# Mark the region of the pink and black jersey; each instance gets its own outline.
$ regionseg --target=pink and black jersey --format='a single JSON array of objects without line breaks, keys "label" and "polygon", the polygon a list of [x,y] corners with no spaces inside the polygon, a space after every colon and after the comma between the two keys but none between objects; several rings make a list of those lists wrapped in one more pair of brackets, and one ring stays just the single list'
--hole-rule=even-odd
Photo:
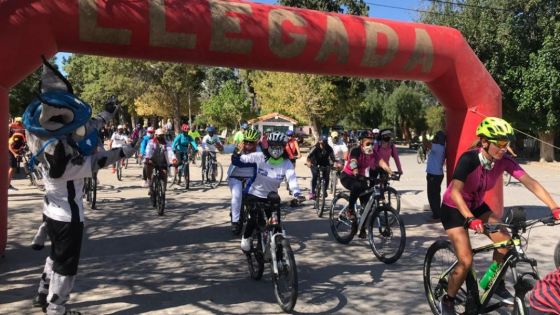
[{"label": "pink and black jersey", "polygon": [[[526,173],[521,167],[510,155],[504,155],[502,159],[496,160],[492,170],[487,170],[482,167],[479,157],[480,148],[463,153],[457,164],[452,178],[463,182],[464,186],[461,192],[463,198],[470,209],[475,209],[482,205],[485,194],[485,192],[493,188],[505,170],[507,172],[517,179],[521,178]],[[451,198],[451,183],[443,194],[443,204],[456,209],[457,207]]]},{"label": "pink and black jersey", "polygon": [[371,155],[366,155],[361,149],[360,147],[356,147],[351,150],[346,163],[343,170],[347,175],[353,176],[352,168],[351,170],[350,165],[350,161],[355,158],[358,162],[358,166],[359,174],[364,176],[368,175],[365,173],[369,170],[374,170],[377,166],[378,160],[378,156],[374,149]]}]

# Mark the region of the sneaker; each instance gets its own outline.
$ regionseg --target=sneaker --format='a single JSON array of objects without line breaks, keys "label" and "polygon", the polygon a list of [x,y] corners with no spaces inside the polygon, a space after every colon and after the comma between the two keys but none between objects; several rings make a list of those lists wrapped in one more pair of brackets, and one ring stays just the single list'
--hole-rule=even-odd
[{"label": "sneaker", "polygon": [[307,197],[308,197],[308,200],[314,200],[315,198],[315,194],[310,192]]},{"label": "sneaker", "polygon": [[242,237],[241,242],[241,247],[242,251],[246,252],[250,251],[252,239],[251,237],[248,238]]},{"label": "sneaker", "polygon": [[146,179],[145,181],[143,181],[142,187],[145,188],[149,187],[149,183]]},{"label": "sneaker", "polygon": [[241,224],[238,222],[232,222],[231,224],[231,228],[232,234],[237,236],[238,235],[241,233],[242,227],[241,229]]},{"label": "sneaker", "polygon": [[454,298],[449,297],[446,293],[442,298],[439,303],[440,308],[441,312],[441,315],[456,315],[455,308]]},{"label": "sneaker", "polygon": [[78,311],[70,310],[66,310],[64,314],[62,315],[81,315],[82,313]]},{"label": "sneaker", "polygon": [[8,191],[13,192],[17,191],[19,190],[10,184],[8,188]]},{"label": "sneaker", "polygon": [[502,280],[498,285],[494,293],[494,297],[500,301],[501,302],[508,305],[513,305],[514,303],[514,297],[507,289],[505,285],[505,282]]},{"label": "sneaker", "polygon": [[38,307],[45,308],[47,305],[47,294],[45,293],[38,293],[38,294],[33,300],[33,307]]}]

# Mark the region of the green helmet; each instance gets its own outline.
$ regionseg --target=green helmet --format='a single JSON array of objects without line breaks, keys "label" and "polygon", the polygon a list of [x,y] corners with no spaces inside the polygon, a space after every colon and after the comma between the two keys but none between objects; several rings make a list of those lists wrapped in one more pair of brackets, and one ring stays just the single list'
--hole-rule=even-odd
[{"label": "green helmet", "polygon": [[243,140],[246,141],[255,142],[259,140],[260,138],[260,133],[258,130],[252,129],[248,129],[243,132]]},{"label": "green helmet", "polygon": [[511,140],[514,135],[514,131],[511,125],[506,121],[500,118],[494,117],[487,117],[481,122],[476,131],[477,136],[483,136],[491,140]]}]

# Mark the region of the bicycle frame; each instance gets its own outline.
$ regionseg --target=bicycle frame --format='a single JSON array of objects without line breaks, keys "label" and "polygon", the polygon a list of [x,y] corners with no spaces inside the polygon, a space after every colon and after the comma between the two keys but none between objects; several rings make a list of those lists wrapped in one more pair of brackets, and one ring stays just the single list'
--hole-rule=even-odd
[{"label": "bicycle frame", "polygon": [[[262,215],[265,219],[266,225],[263,230],[259,225],[257,216],[257,224],[255,228],[261,233],[261,237],[262,247],[265,249],[264,253],[264,257],[271,257],[272,267],[274,274],[278,274],[278,267],[276,257],[276,238],[279,236],[286,237],[285,231],[282,224],[281,213],[279,206],[274,204],[258,202],[254,205],[259,208],[259,215]],[[277,223],[273,224],[268,224],[269,217],[266,216],[265,208],[270,208],[272,213],[276,212],[277,218]]]},{"label": "bicycle frame", "polygon": [[375,184],[360,195],[361,197],[370,193],[370,197],[366,205],[363,209],[363,214],[358,213],[356,214],[359,218],[358,231],[359,231],[365,226],[369,223],[370,214],[379,207],[384,205],[384,202],[382,198],[384,192],[389,185],[388,179],[382,178],[379,182]]}]

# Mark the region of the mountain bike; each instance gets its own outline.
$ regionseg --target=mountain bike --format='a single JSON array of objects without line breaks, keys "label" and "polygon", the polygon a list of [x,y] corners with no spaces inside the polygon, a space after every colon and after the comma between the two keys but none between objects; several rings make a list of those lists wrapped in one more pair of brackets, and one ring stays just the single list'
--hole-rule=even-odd
[{"label": "mountain bike", "polygon": [[194,150],[194,147],[190,145],[189,144],[188,151],[188,156],[189,160],[188,161],[194,165],[201,162],[200,161],[199,152]]},{"label": "mountain bike", "polygon": [[359,230],[361,235],[367,227],[367,238],[371,249],[374,255],[381,261],[387,264],[395,263],[401,256],[404,251],[406,243],[406,235],[405,226],[397,211],[389,205],[388,200],[383,197],[386,186],[389,179],[398,179],[399,173],[394,173],[390,176],[387,174],[381,175],[380,180],[370,180],[370,188],[363,192],[360,196],[370,196],[366,205],[362,207],[357,200],[353,216],[349,216],[349,195],[344,192],[338,193],[333,200],[329,215],[331,231],[336,240],[343,244],[348,244]]},{"label": "mountain bike", "polygon": [[[513,314],[522,315],[528,314],[528,303],[526,299],[526,293],[530,291],[539,277],[537,270],[537,263],[535,259],[528,258],[524,252],[521,234],[525,233],[527,229],[539,223],[550,226],[558,224],[551,216],[527,221],[523,208],[517,207],[509,210],[504,223],[490,224],[484,224],[485,229],[489,234],[504,228],[511,232],[512,238],[506,241],[495,243],[472,249],[473,256],[483,252],[490,252],[500,248],[508,248],[508,252],[487,289],[479,292],[477,274],[473,266],[469,271],[465,281],[457,294],[455,307],[458,314],[483,314],[505,306],[502,302],[491,303],[492,297],[498,285],[504,278],[509,269],[512,273],[515,292],[515,297]],[[432,244],[427,252],[424,263],[423,273],[425,293],[432,312],[437,315],[441,313],[439,302],[447,292],[448,278],[458,263],[452,245],[449,241],[439,240]],[[524,265],[522,269],[518,267]]]},{"label": "mountain bike", "polygon": [[223,169],[221,163],[217,162],[216,152],[212,152],[208,151],[206,157],[205,164],[202,169],[202,180],[203,184],[207,184],[209,187],[214,188],[218,187],[221,182],[223,178]]},{"label": "mountain bike", "polygon": [[314,192],[315,196],[314,209],[315,207],[318,217],[322,217],[324,212],[327,186],[325,177],[323,176],[324,172],[330,172],[330,166],[319,166],[314,165],[310,166],[317,169],[318,174],[316,187]]},{"label": "mountain bike", "polygon": [[332,167],[330,173],[330,178],[329,186],[331,195],[336,195],[337,189],[337,185],[339,180],[340,172],[341,174],[341,169],[336,167]]},{"label": "mountain bike", "polygon": [[417,163],[420,164],[425,163],[427,154],[427,151],[422,144],[420,144],[417,150],[417,157],[416,155]]},{"label": "mountain bike", "polygon": [[91,177],[85,179],[84,186],[84,193],[86,197],[86,201],[90,204],[91,209],[96,209],[96,203],[97,187],[98,183],[97,178],[97,173],[93,173]]},{"label": "mountain bike", "polygon": [[153,171],[151,182],[150,191],[150,195],[153,207],[155,207],[159,216],[162,216],[164,213],[166,198],[165,194],[166,192],[166,186],[167,176],[163,169],[164,168],[154,166]]},{"label": "mountain bike", "polygon": [[26,177],[28,177],[31,183],[31,185],[37,187],[40,191],[44,191],[43,175],[39,168],[41,166],[37,164],[37,160],[35,163],[30,163],[31,157],[31,153],[29,152],[22,155],[22,157],[24,164],[24,169]]},{"label": "mountain bike", "polygon": [[116,162],[116,172],[117,178],[119,181],[123,181],[122,180],[123,164],[125,163],[125,159],[121,159]]},{"label": "mountain bike", "polygon": [[181,160],[180,158],[181,163],[177,166],[177,170],[174,175],[174,177],[170,185],[170,187],[176,184],[180,186],[183,184],[185,188],[185,189],[189,189],[190,181],[190,172],[188,154],[186,153],[181,152],[178,154],[181,154]]},{"label": "mountain bike", "polygon": [[[286,312],[291,312],[296,304],[298,293],[298,281],[296,261],[284,228],[282,224],[280,202],[280,196],[276,193],[272,192],[267,195],[267,202],[253,202],[250,206],[252,209],[249,214],[257,223],[253,232],[251,247],[249,251],[245,252],[247,259],[251,277],[255,280],[261,280],[264,270],[264,262],[270,263],[275,297],[282,310]],[[298,205],[300,201],[292,202],[292,206]],[[269,217],[266,210],[270,211]]]}]

